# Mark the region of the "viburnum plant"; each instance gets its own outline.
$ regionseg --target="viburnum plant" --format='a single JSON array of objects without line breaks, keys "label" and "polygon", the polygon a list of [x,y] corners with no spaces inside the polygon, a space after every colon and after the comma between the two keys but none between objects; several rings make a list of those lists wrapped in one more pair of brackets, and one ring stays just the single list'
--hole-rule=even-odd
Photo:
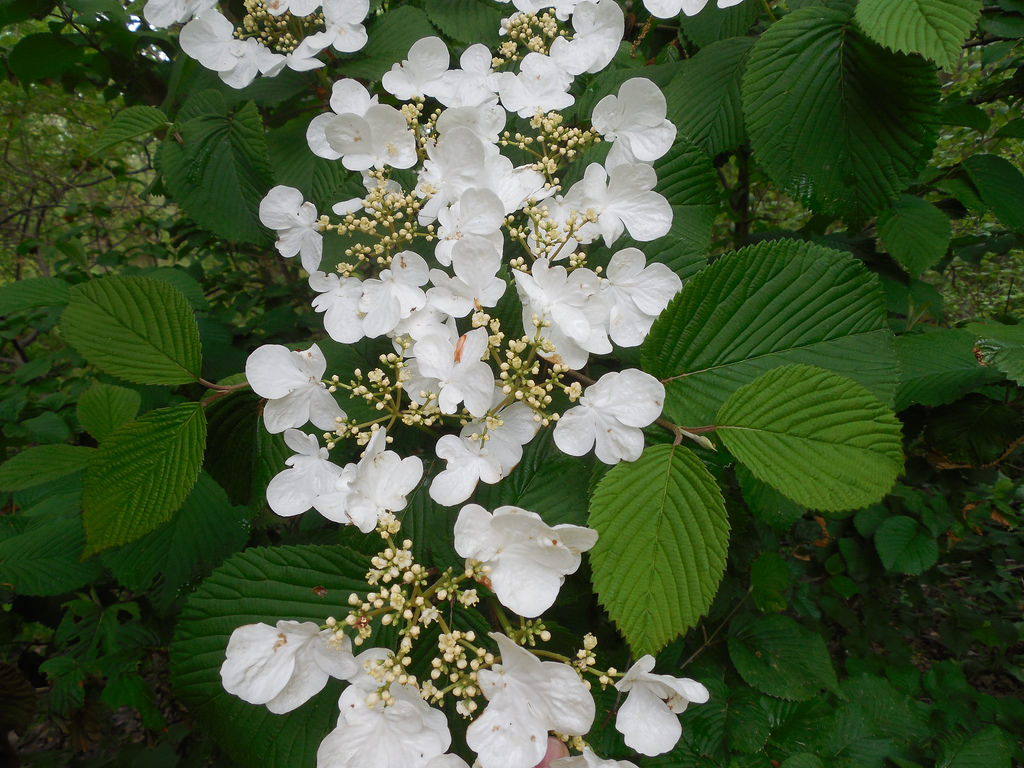
[{"label": "viburnum plant", "polygon": [[[507,40],[497,51],[471,44],[452,68],[448,46],[436,36],[420,39],[380,83],[400,105],[385,103],[353,79],[333,83],[329,112],[312,120],[306,133],[310,152],[363,173],[366,196],[334,204],[332,221],[290,186],[271,189],[260,206],[260,221],[277,232],[280,255],[300,258],[329,337],[342,345],[385,335],[395,349],[348,381],[330,372],[319,345],[296,351],[265,344],[248,357],[246,379],[265,400],[264,423],[296,453],[266,489],[270,508],[288,517],[314,509],[329,520],[379,534],[384,544],[366,575],[368,593],[350,595],[348,611],[316,624],[289,620],[239,627],[231,637],[221,674],[226,691],[278,713],[292,710],[320,691],[331,676],[347,681],[337,726],[318,749],[318,766],[465,764],[452,754],[447,719],[433,706],[454,698],[458,714],[471,720],[465,739],[483,768],[528,768],[563,754],[561,765],[604,764],[588,750],[572,759],[562,741],[579,751],[596,715],[591,683],[630,692],[615,721],[629,746],[649,756],[669,751],[681,733],[676,714],[709,695],[698,682],[651,674],[655,659],[647,654],[625,674],[597,667],[594,635],[585,636],[574,659],[542,649],[550,634],[539,618],[555,601],[565,576],[574,573],[599,536],[589,527],[547,524],[538,513],[507,504],[490,511],[475,503],[462,506],[454,527],[454,549],[466,562],[438,572],[416,562],[398,516],[423,477],[423,461],[386,449],[396,429],[425,429],[439,435],[434,452],[447,466],[430,481],[429,495],[443,506],[466,503],[479,483],[497,484],[513,470],[540,429],[552,429],[557,448],[575,457],[593,451],[606,464],[637,460],[645,447],[642,430],[660,416],[666,390],[655,377],[634,368],[607,373],[595,382],[580,372],[591,355],[639,345],[682,284],[678,276],[634,247],[618,249],[603,267],[589,267],[587,247],[600,239],[609,248],[626,232],[639,243],[667,235],[673,217],[651,164],[671,149],[677,129],[666,119],[666,99],[652,81],[635,77],[596,104],[586,123],[569,127],[560,111],[573,105],[573,77],[602,70],[615,55],[624,32],[624,12],[615,1],[523,4],[502,24]],[[283,22],[246,36],[261,21],[309,19],[312,7],[252,7],[237,38],[215,10],[203,9],[181,32],[182,47],[232,85],[243,86],[255,73],[307,67],[305,52],[325,44],[326,31],[296,40]],[[470,610],[480,603],[479,587],[496,595],[503,631],[481,636],[444,618],[454,602]],[[332,42],[360,40],[365,3],[324,5],[323,14],[340,30]],[[612,144],[604,162],[589,162],[575,184],[563,183],[568,166],[601,141]],[[375,413],[369,420],[347,416],[334,397],[339,389],[366,401]],[[322,270],[324,237],[345,238],[344,258],[329,272]],[[359,462],[339,466],[330,455],[346,439],[366,447]],[[409,668],[418,643],[434,646],[429,675],[418,678]],[[375,627],[397,627],[397,647],[371,647],[354,657],[352,648],[373,644]],[[522,327],[493,310],[509,289],[518,294]],[[517,130],[506,129],[511,114],[525,121]],[[146,13],[162,17],[164,11],[151,0]],[[312,423],[320,435],[300,431]]]},{"label": "viburnum plant", "polygon": [[[316,751],[318,766],[458,766],[446,712],[469,721],[464,740],[482,768],[634,765],[597,757],[585,739],[596,719],[593,686],[627,695],[614,718],[627,747],[650,757],[670,751],[682,734],[678,714],[710,697],[701,682],[653,673],[655,657],[644,653],[624,673],[597,661],[595,634],[579,636],[575,655],[553,651],[543,615],[554,605],[564,581],[601,539],[593,527],[545,522],[543,509],[471,503],[479,484],[498,485],[516,469],[528,445],[547,429],[560,452],[614,466],[645,455],[644,429],[654,424],[672,439],[670,471],[699,474],[685,483],[706,488],[707,471],[680,452],[687,437],[706,451],[716,446],[702,433],[660,419],[667,391],[663,382],[641,368],[609,365],[614,351],[639,347],[683,283],[663,262],[648,262],[640,245],[665,237],[672,229],[673,207],[657,190],[654,163],[671,151],[677,136],[661,88],[645,77],[629,77],[585,114],[575,111],[574,79],[603,70],[618,53],[626,22],[617,0],[547,2],[516,0],[496,50],[479,43],[465,46],[455,67],[445,41],[424,36],[381,79],[378,93],[345,76],[331,84],[328,111],[310,120],[305,135],[310,153],[361,174],[365,193],[320,212],[298,189],[278,184],[259,204],[259,221],[276,232],[280,256],[299,259],[330,342],[263,345],[249,356],[244,375],[263,405],[263,424],[295,453],[265,489],[270,509],[287,518],[314,510],[332,522],[379,535],[382,544],[365,574],[365,586],[319,624],[283,616],[274,624],[245,624],[232,633],[220,673],[226,691],[274,713],[290,712],[320,692],[332,676],[345,682],[336,725]],[[315,56],[329,46],[345,54],[363,47],[368,1],[246,3],[246,15],[237,29],[210,4],[150,2],[145,13],[154,25],[187,21],[180,35],[181,48],[236,89],[263,75],[322,66]],[[438,506],[461,506],[451,532],[457,563],[420,563],[401,521],[410,496],[422,485]],[[708,503],[709,551],[687,553],[705,562],[682,621],[646,640],[627,619],[622,626],[638,648],[654,650],[706,609],[722,571],[725,522],[720,497]],[[351,345],[382,337],[391,343],[373,368],[332,372],[321,344]],[[656,17],[697,13],[705,2],[645,2]],[[388,447],[402,431],[429,435],[429,443],[405,457]],[[334,457],[349,442],[363,449],[360,459],[344,465]],[[424,481],[424,461],[432,452],[445,467]],[[595,380],[583,371],[597,355],[605,372]],[[362,405],[349,414],[338,400]],[[343,246],[324,249],[331,237]]]}]

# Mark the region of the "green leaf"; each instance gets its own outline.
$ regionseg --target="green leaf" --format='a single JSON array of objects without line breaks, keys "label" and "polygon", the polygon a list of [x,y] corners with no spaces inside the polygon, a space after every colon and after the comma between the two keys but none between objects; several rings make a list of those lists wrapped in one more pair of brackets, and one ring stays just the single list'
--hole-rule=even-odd
[{"label": "green leaf", "polygon": [[711,696],[708,702],[687,712],[684,722],[684,738],[692,744],[703,754],[716,759],[716,764],[728,764],[729,755],[732,750],[748,753],[759,751],[767,741],[771,728],[769,711],[762,703],[763,697],[757,692],[746,686],[735,686],[732,690],[721,682],[713,679],[704,682]]},{"label": "green leaf", "polygon": [[791,13],[770,26],[755,45],[746,65],[742,91],[747,128],[756,158],[774,180],[788,192],[818,212],[839,216],[849,221],[860,221],[883,209],[926,163],[933,147],[938,116],[939,85],[933,68],[919,58],[893,53],[869,41],[850,21],[850,11],[812,6]]},{"label": "green leaf", "polygon": [[70,39],[59,34],[38,33],[22,37],[9,53],[8,63],[11,71],[25,86],[29,83],[59,76],[83,59],[85,51],[84,47],[76,46]]},{"label": "green leaf", "polygon": [[690,280],[653,326],[642,348],[643,368],[666,383],[666,414],[678,424],[694,427],[712,424],[719,407],[736,389],[778,365],[797,362],[824,367],[851,378],[870,389],[883,402],[891,403],[899,380],[891,332],[888,327],[885,300],[876,277],[848,254],[803,242],[784,240],[759,244],[725,256]]},{"label": "green leaf", "polygon": [[828,511],[839,511],[867,506],[886,495],[903,469],[901,427],[894,414],[865,388],[848,379],[812,366],[792,365],[774,369],[736,391],[722,407],[716,421],[716,432],[736,459],[747,466],[755,476],[806,507]]},{"label": "green leaf", "polygon": [[0,491],[18,491],[46,483],[85,469],[96,449],[82,446],[62,445],[43,445],[26,449],[10,458],[0,466]]},{"label": "green leaf", "polygon": [[664,90],[669,107],[668,117],[677,127],[680,135],[687,137],[711,157],[739,146],[746,138],[740,94],[740,85],[746,61],[754,42],[753,38],[737,37],[716,42],[702,49],[692,58],[681,62],[680,71]]},{"label": "green leaf", "polygon": [[410,6],[402,6],[377,16],[367,27],[369,41],[364,50],[368,54],[344,61],[343,66],[347,77],[376,81],[395,64],[405,59],[412,44],[422,38],[434,35],[435,31],[426,14],[420,9]]},{"label": "green leaf", "polygon": [[875,532],[875,545],[883,565],[888,570],[913,575],[921,574],[937,562],[939,551],[935,538],[914,519],[906,516],[898,515],[886,519]]},{"label": "green leaf", "polygon": [[19,424],[25,431],[28,437],[32,442],[45,443],[64,443],[72,437],[68,423],[55,412],[45,412],[35,417],[23,421]]},{"label": "green leaf", "polygon": [[1024,386],[1024,326],[971,323],[966,328],[978,338],[974,347],[980,357],[982,364],[994,367],[1020,385]]},{"label": "green leaf", "polygon": [[711,605],[724,569],[729,532],[724,502],[714,477],[692,452],[681,446],[658,445],[647,448],[636,462],[618,464],[602,478],[591,499],[589,524],[600,536],[590,555],[594,587],[599,599],[637,655],[655,652],[694,625]]},{"label": "green leaf", "polygon": [[688,39],[701,48],[724,39],[745,36],[762,11],[756,0],[747,0],[737,6],[726,9],[718,8],[716,3],[708,3],[700,12],[693,16],[679,16],[679,31]]},{"label": "green leaf", "polygon": [[783,593],[790,587],[790,578],[789,569],[784,559],[776,553],[768,551],[758,556],[751,566],[751,596],[758,609],[765,613],[779,612],[785,610],[787,603]]},{"label": "green leaf", "polygon": [[929,735],[927,707],[901,692],[885,679],[866,675],[860,676],[843,681],[841,688],[842,694],[846,699],[848,708],[854,711],[869,724],[872,733],[885,738],[894,743],[911,744]]},{"label": "green leaf", "polygon": [[206,575],[226,558],[244,547],[250,532],[249,515],[247,508],[231,505],[224,490],[205,473],[201,473],[181,508],[170,521],[140,539],[115,550],[107,550],[101,559],[123,586],[136,591],[147,591],[154,602],[161,610],[169,607],[184,588]]},{"label": "green leaf", "polygon": [[200,378],[201,350],[198,329],[193,312],[182,293],[166,282],[149,278],[109,276],[73,287],[70,301],[61,318],[60,328],[67,341],[91,363],[110,374],[136,383],[173,385],[194,382]]},{"label": "green leaf", "polygon": [[[969,392],[985,384],[997,382],[1002,378],[996,371],[980,364],[974,353],[975,335],[965,329],[936,329],[927,332],[896,337],[896,350],[903,376],[897,393],[895,410],[900,411],[913,404],[933,406],[953,402]],[[1024,372],[1024,356],[1022,356],[1022,372]]]},{"label": "green leaf", "polygon": [[448,38],[467,44],[482,43],[490,47],[496,46],[500,39],[499,32],[503,16],[507,15],[508,11],[497,5],[483,0],[425,0],[423,7],[431,22]]},{"label": "green leaf", "polygon": [[947,69],[951,69],[959,58],[962,44],[973,29],[981,11],[981,0],[860,0],[856,10],[856,20],[863,30],[875,41],[895,51],[911,54],[917,53]]},{"label": "green leaf", "polygon": [[768,695],[792,701],[806,701],[818,696],[822,689],[837,691],[838,685],[831,659],[821,636],[806,629],[789,617],[776,614],[764,616],[741,614],[730,623],[728,645],[730,659],[745,682]]},{"label": "green leaf", "polygon": [[936,768],[1011,768],[1011,752],[1003,733],[997,726],[989,726],[966,740],[946,741],[942,746],[942,757],[936,762]]},{"label": "green leaf", "polygon": [[79,422],[98,442],[102,442],[113,430],[136,417],[142,402],[141,396],[137,391],[123,387],[101,383],[97,383],[81,395],[76,406],[76,411]]},{"label": "green leaf", "polygon": [[273,624],[282,619],[323,623],[327,616],[345,616],[349,593],[366,591],[365,572],[369,562],[340,546],[285,546],[251,549],[233,557],[215,571],[190,598],[180,618],[171,648],[172,685],[177,696],[237,761],[254,765],[313,768],[318,744],[337,722],[340,683],[332,680],[325,690],[295,711],[276,716],[263,707],[249,704],[224,692],[219,675],[229,637],[238,626],[259,622]]},{"label": "green leaf", "polygon": [[177,125],[176,135],[170,135],[162,142],[158,157],[158,164],[168,190],[196,223],[224,238],[259,244],[269,243],[269,235],[259,222],[258,207],[273,181],[262,121],[255,103],[246,102],[231,115],[219,93],[208,92],[209,96],[193,105],[192,112],[200,112]]},{"label": "green leaf", "polygon": [[340,162],[327,160],[314,155],[310,152],[305,139],[305,133],[310,119],[304,115],[266,133],[266,140],[274,174],[274,183],[298,188],[306,200],[312,201],[319,211],[325,211],[338,200],[366,194],[360,182],[358,189],[347,195],[339,191],[345,183],[360,178],[347,171]]},{"label": "green leaf", "polygon": [[150,106],[139,105],[127,107],[119,112],[109,124],[103,128],[91,150],[90,154],[94,154],[124,141],[148,135],[159,129],[168,127],[170,123],[167,117],[160,109]]},{"label": "green leaf", "polygon": [[0,583],[10,584],[17,594],[36,596],[60,595],[84,586],[98,579],[103,570],[101,564],[94,559],[82,562],[81,558],[85,544],[85,535],[80,516],[35,518],[23,532],[0,542]]},{"label": "green leaf", "polygon": [[62,279],[54,277],[35,277],[16,281],[0,287],[0,316],[4,316],[17,312],[40,307],[63,306],[69,301],[71,289],[68,283]]},{"label": "green leaf", "polygon": [[795,522],[803,517],[807,509],[794,502],[767,484],[756,478],[746,466],[739,464],[734,468],[743,498],[754,517],[781,533],[788,532]]},{"label": "green leaf", "polygon": [[943,463],[986,465],[997,462],[1005,451],[1012,446],[1021,431],[1022,421],[1020,413],[1012,406],[989,398],[981,394],[971,394],[952,404],[934,409],[925,425],[924,435],[930,451],[939,455],[932,458]]},{"label": "green leaf", "polygon": [[902,194],[887,212],[880,216],[878,224],[879,237],[887,250],[907,271],[912,277],[916,277],[931,267],[944,256],[952,237],[952,229],[949,217],[933,205],[917,197]]},{"label": "green leaf", "polygon": [[792,755],[783,762],[780,768],[826,768],[820,758],[813,754],[804,752]]},{"label": "green leaf", "polygon": [[166,521],[181,505],[196,480],[205,448],[206,422],[202,407],[197,403],[184,403],[173,407],[152,411],[114,430],[96,452],[85,475],[83,494],[83,512],[88,544],[86,555],[91,555],[103,549],[134,541]]},{"label": "green leaf", "polygon": [[1014,164],[999,156],[988,154],[975,154],[963,161],[963,166],[985,204],[1006,227],[1019,233],[1024,233],[1024,176]]},{"label": "green leaf", "polygon": [[31,725],[36,709],[36,692],[30,681],[24,677],[17,667],[6,663],[0,663],[0,727],[6,731],[13,730],[23,733]]}]

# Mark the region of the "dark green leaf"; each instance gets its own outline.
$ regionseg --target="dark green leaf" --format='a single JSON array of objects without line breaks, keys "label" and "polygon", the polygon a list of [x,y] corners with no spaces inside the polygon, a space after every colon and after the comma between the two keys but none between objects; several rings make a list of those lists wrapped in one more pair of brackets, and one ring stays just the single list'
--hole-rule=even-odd
[{"label": "dark green leaf", "polygon": [[138,105],[127,107],[119,112],[109,124],[103,128],[91,150],[91,155],[124,141],[149,135],[159,129],[168,127],[170,123],[164,113],[155,107]]},{"label": "dark green leaf", "polygon": [[23,532],[0,542],[0,582],[11,585],[17,594],[36,596],[60,595],[81,587],[97,579],[102,572],[102,565],[95,559],[81,561],[86,540],[81,518],[76,515],[69,517],[34,518]]},{"label": "dark green leaf", "polygon": [[981,11],[981,0],[861,0],[857,6],[856,19],[863,30],[875,41],[891,49],[905,53],[918,53],[947,69],[951,69],[959,58],[962,44],[973,29]]},{"label": "dark green leaf", "polygon": [[508,10],[502,6],[483,0],[425,0],[423,6],[431,22],[447,37],[465,44],[482,43],[490,47],[496,46],[500,40],[499,33],[502,17],[508,15]]},{"label": "dark green leaf", "polygon": [[16,281],[0,287],[0,317],[10,314],[39,307],[64,306],[70,298],[71,290],[67,282],[62,279],[54,277],[35,277]]},{"label": "dark green leaf", "polygon": [[1020,385],[1024,386],[1024,326],[971,323],[966,327],[977,339],[975,347],[982,363],[995,368]]},{"label": "dark green leaf", "polygon": [[666,383],[666,414],[678,424],[694,427],[712,424],[719,407],[737,388],[778,365],[797,362],[822,366],[860,382],[886,403],[891,403],[897,386],[898,372],[884,299],[876,278],[848,254],[798,241],[770,241],[724,256],[689,281],[654,325],[642,348],[643,368]]},{"label": "dark green leaf", "polygon": [[[898,412],[913,404],[936,406],[952,402],[979,386],[1000,380],[1000,374],[979,364],[974,352],[975,335],[964,329],[936,329],[928,332],[896,337],[896,350],[903,376],[897,394],[895,408]],[[1022,360],[1022,373],[1024,373],[1024,360]]]},{"label": "dark green leaf", "polygon": [[134,419],[138,413],[142,399],[140,394],[134,390],[109,384],[97,383],[81,395],[76,406],[76,411],[79,422],[97,441],[102,442],[111,432],[125,423]]},{"label": "dark green leaf", "polygon": [[39,33],[22,37],[10,52],[8,62],[11,71],[25,84],[50,78],[58,77],[81,60],[84,55],[85,49],[76,45],[69,39],[58,34]]},{"label": "dark green leaf", "polygon": [[195,317],[184,296],[168,283],[150,278],[108,276],[72,288],[72,298],[61,319],[61,330],[68,342],[91,363],[110,374],[136,383],[173,385],[197,381],[200,375],[201,349]]},{"label": "dark green leaf", "polygon": [[1006,227],[1020,233],[1024,233],[1024,176],[1016,166],[1004,158],[989,154],[975,154],[965,160],[963,166],[976,187],[981,198],[991,211]]},{"label": "dark green leaf", "polygon": [[219,674],[230,634],[239,626],[257,622],[273,624],[282,619],[322,623],[330,614],[339,617],[346,615],[348,594],[365,590],[365,571],[369,564],[343,547],[313,546],[286,546],[248,550],[229,559],[190,597],[180,619],[171,650],[172,683],[178,697],[235,759],[255,765],[313,768],[318,744],[337,723],[340,684],[334,681],[309,703],[286,715],[273,715],[265,707],[252,705],[224,692]]},{"label": "dark green leaf", "polygon": [[922,573],[937,562],[939,550],[935,538],[914,519],[906,516],[898,515],[889,518],[883,522],[875,532],[875,544],[882,562],[887,570],[914,575]]},{"label": "dark green leaf", "polygon": [[158,157],[165,184],[176,200],[198,224],[227,239],[263,244],[269,242],[269,236],[259,223],[258,206],[273,182],[262,121],[255,103],[247,102],[231,115],[217,92],[193,107],[192,112],[203,111],[177,125],[177,135],[170,136],[162,143]]},{"label": "dark green leaf", "polygon": [[729,628],[728,646],[730,658],[742,678],[751,686],[769,695],[792,701],[805,701],[819,695],[822,689],[837,691],[838,684],[833,667],[824,642],[820,636],[805,629],[791,618],[776,614],[764,616],[741,614],[732,621]]},{"label": "dark green leaf", "polygon": [[376,81],[395,64],[405,59],[412,44],[422,38],[432,36],[436,33],[426,14],[418,8],[410,6],[401,6],[378,16],[367,26],[369,41],[365,49],[367,54],[344,62],[344,69],[346,76]]},{"label": "dark green leaf", "polygon": [[179,508],[196,481],[205,447],[206,425],[204,412],[197,402],[149,412],[137,420],[123,425],[110,434],[95,454],[85,475],[83,495],[83,512],[88,543],[87,554],[134,541],[165,522]]},{"label": "dark green leaf", "polygon": [[879,217],[878,227],[879,237],[887,250],[907,271],[912,277],[916,277],[931,267],[945,255],[952,236],[952,228],[949,218],[933,205],[917,197],[902,194],[887,212]]},{"label": "dark green leaf", "polygon": [[769,27],[755,45],[746,65],[742,94],[747,127],[756,158],[779,185],[815,210],[857,222],[885,208],[891,198],[913,179],[931,154],[938,117],[938,84],[933,68],[918,58],[888,51],[869,40],[851,22],[849,10],[813,6],[792,12]]},{"label": "dark green leaf", "polygon": [[26,449],[9,459],[0,466],[0,491],[17,491],[43,484],[82,470],[87,466],[95,449],[82,446],[60,445],[45,445]]}]

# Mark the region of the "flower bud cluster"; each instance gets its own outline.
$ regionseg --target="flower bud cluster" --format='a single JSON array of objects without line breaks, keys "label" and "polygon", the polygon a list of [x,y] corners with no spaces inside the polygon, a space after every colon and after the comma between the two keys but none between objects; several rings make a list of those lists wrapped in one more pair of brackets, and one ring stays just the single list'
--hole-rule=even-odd
[{"label": "flower bud cluster", "polygon": [[499,55],[492,58],[492,64],[496,68],[521,59],[526,53],[535,52],[546,55],[549,51],[551,42],[564,33],[554,14],[548,10],[539,14],[534,12],[520,12],[502,21],[501,33],[509,38],[499,45]]}]

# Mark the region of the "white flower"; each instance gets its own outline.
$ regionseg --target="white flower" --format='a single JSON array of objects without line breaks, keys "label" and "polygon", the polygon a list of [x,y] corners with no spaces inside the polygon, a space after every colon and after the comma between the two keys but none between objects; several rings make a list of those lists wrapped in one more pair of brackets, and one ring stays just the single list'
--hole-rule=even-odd
[{"label": "white flower", "polygon": [[580,456],[586,454],[596,444],[596,457],[604,463],[615,464],[622,460],[633,461],[640,457],[644,444],[642,429],[659,417],[663,406],[665,394],[664,386],[652,376],[636,369],[607,373],[585,390],[577,406],[566,411],[556,423],[553,437],[558,448],[569,455]]},{"label": "white flower", "polygon": [[424,259],[413,251],[403,251],[394,255],[389,269],[382,270],[377,279],[369,279],[363,282],[362,289],[363,293],[357,309],[363,316],[363,331],[366,336],[372,338],[391,332],[398,323],[426,304],[426,293],[419,288],[429,280],[429,269]]},{"label": "white flower", "polygon": [[270,711],[278,715],[293,710],[322,690],[331,676],[344,680],[357,672],[358,666],[352,654],[350,640],[346,635],[339,641],[331,629],[320,630],[314,622],[277,621],[276,627],[261,623],[242,626],[232,632],[220,672],[224,690],[252,704],[265,704]]},{"label": "white flower", "polygon": [[402,459],[396,452],[386,450],[386,433],[383,428],[375,431],[358,463],[347,465],[331,490],[323,492],[316,499],[315,508],[326,517],[335,522],[354,525],[365,534],[376,528],[381,513],[403,510],[407,503],[407,496],[421,480],[423,468],[421,459],[413,456]]},{"label": "white flower", "polygon": [[572,23],[575,33],[572,40],[559,36],[551,43],[550,56],[559,66],[571,75],[578,75],[586,72],[595,73],[605,68],[611,61],[617,51],[624,34],[624,13],[616,0],[599,0],[595,3],[587,1],[577,4],[572,16]]},{"label": "white flower", "polygon": [[460,556],[481,561],[491,569],[490,578],[492,588],[501,603],[514,612],[526,618],[536,618],[553,604],[566,575],[574,573],[581,564],[581,553],[590,549],[597,542],[597,532],[585,527],[566,524],[548,526],[538,514],[513,506],[498,507],[492,514],[476,503],[462,507],[454,527],[455,549]]},{"label": "white flower", "polygon": [[464,402],[466,409],[476,418],[483,417],[489,409],[494,391],[494,377],[490,366],[482,359],[488,351],[488,331],[483,328],[477,328],[453,341],[448,334],[429,334],[416,342],[412,350],[416,363],[415,374],[406,386],[409,396],[416,402],[422,404],[426,402],[420,391],[436,392],[438,406],[442,413],[451,414],[455,413],[460,402]]},{"label": "white flower", "polygon": [[550,57],[538,52],[530,52],[521,61],[519,74],[504,72],[496,75],[500,100],[507,111],[517,113],[520,117],[531,118],[538,112],[564,109],[574,104],[574,97],[567,92],[572,82],[572,76],[565,71],[560,64]]},{"label": "white flower", "polygon": [[567,757],[556,760],[552,762],[550,768],[638,768],[635,764],[629,761],[607,760],[599,758],[590,748],[585,746],[580,756]]},{"label": "white flower", "polygon": [[343,165],[350,170],[363,171],[373,168],[381,169],[387,166],[398,168],[409,168],[416,163],[416,140],[401,112],[392,106],[383,104],[371,104],[363,114],[342,113],[323,124],[323,135],[331,149],[341,157]]},{"label": "white flower", "polygon": [[276,514],[287,517],[301,514],[314,506],[321,494],[334,491],[338,478],[342,476],[344,469],[329,460],[327,448],[321,448],[315,436],[305,434],[296,429],[287,429],[284,434],[285,443],[296,453],[285,462],[290,469],[286,469],[276,475],[267,486],[266,495],[269,506]]},{"label": "white flower", "polygon": [[610,247],[625,229],[635,239],[641,241],[654,240],[668,233],[672,222],[672,209],[667,200],[653,189],[657,181],[656,173],[651,165],[643,163],[621,164],[607,172],[600,164],[592,163],[585,170],[583,179],[571,187],[562,204],[564,208],[582,213],[592,209],[597,215],[597,221],[586,223],[576,231],[575,236],[580,243],[588,243],[602,235],[605,245]]},{"label": "white flower", "polygon": [[143,14],[147,22],[155,28],[164,28],[176,23],[187,22],[195,15],[215,6],[215,0],[148,0],[144,8]]},{"label": "white flower", "polygon": [[[434,85],[434,96],[447,107],[474,107],[487,104],[497,104],[497,95],[493,83],[492,54],[485,45],[478,43],[468,47],[460,57],[460,69],[449,70],[441,76],[440,81]],[[438,131],[444,130],[438,121]]]},{"label": "white flower", "polygon": [[623,734],[626,745],[644,755],[653,756],[672,750],[681,735],[681,725],[676,715],[682,713],[690,703],[702,704],[709,700],[709,693],[701,683],[688,678],[677,678],[667,675],[651,674],[655,661],[651,655],[645,655],[635,663],[615,685],[616,689],[629,695],[619,709],[615,726],[618,731]]},{"label": "white flower", "polygon": [[572,666],[556,662],[542,662],[503,634],[489,633],[500,649],[501,663],[478,673],[479,685],[488,703],[483,713],[469,727],[466,733],[466,744],[477,753],[481,768],[533,768],[544,757],[548,744],[548,732],[553,730],[566,735],[581,735],[588,732],[595,714],[594,700]]},{"label": "white flower", "polygon": [[444,41],[437,37],[419,38],[410,48],[407,59],[393,65],[390,71],[384,74],[381,79],[381,85],[390,93],[402,102],[433,95],[435,90],[443,85],[443,76],[447,73],[449,64],[449,51]]},{"label": "white flower", "polygon": [[311,288],[320,294],[312,301],[312,307],[318,312],[324,312],[324,327],[331,338],[340,343],[349,344],[357,342],[364,337],[362,315],[359,311],[359,305],[363,292],[363,282],[353,277],[343,278],[334,273],[329,274],[317,271],[311,273],[308,281]]},{"label": "white flower", "polygon": [[645,264],[645,257],[639,249],[627,248],[617,252],[610,260],[606,272],[607,279],[601,283],[609,308],[609,335],[614,342],[623,346],[636,346],[642,343],[657,316],[666,308],[673,296],[681,290],[682,283],[679,277],[666,265],[659,263]]},{"label": "white flower", "polygon": [[467,235],[476,236],[485,239],[500,253],[504,242],[501,228],[505,219],[504,204],[495,192],[485,188],[474,187],[466,190],[449,207],[440,209],[438,213],[437,245],[435,247],[435,256],[440,264],[447,266],[451,263],[451,254],[455,244]]},{"label": "white flower", "polygon": [[310,122],[306,134],[307,142],[313,154],[331,161],[342,158],[342,153],[331,147],[325,135],[326,126],[343,113],[363,117],[370,106],[378,104],[378,98],[375,94],[372,98],[366,88],[360,82],[350,79],[342,79],[334,82],[329,102],[332,112],[319,115]]},{"label": "white flower", "polygon": [[416,686],[393,683],[390,687],[392,702],[387,706],[373,694],[356,685],[347,687],[339,699],[340,715],[338,725],[322,742],[317,752],[317,768],[365,768],[371,765],[375,768],[424,768],[449,747],[451,739],[444,713],[429,706],[420,696]]},{"label": "white flower", "polygon": [[264,225],[277,231],[278,237],[275,245],[279,253],[287,259],[299,254],[304,268],[310,275],[318,269],[322,257],[323,237],[317,228],[318,215],[314,203],[304,201],[302,193],[297,189],[283,185],[279,185],[272,188],[262,200],[259,207],[259,219]]},{"label": "white flower", "polygon": [[438,440],[435,451],[438,457],[447,462],[446,468],[433,479],[429,492],[433,501],[449,506],[463,502],[472,494],[478,482],[494,484],[509,474],[522,458],[522,447],[533,438],[539,427],[530,408],[522,403],[515,403],[499,411],[494,418],[471,422],[462,428],[459,436],[445,435]]},{"label": "white flower", "polygon": [[591,269],[577,268],[570,275],[564,266],[551,266],[547,259],[537,259],[531,266],[530,275],[518,270],[513,272],[518,293],[523,306],[522,314],[523,324],[528,333],[532,333],[534,316],[548,324],[541,329],[542,336],[551,341],[555,348],[554,356],[544,356],[578,370],[586,364],[589,353],[604,354],[613,350],[607,335],[608,306],[601,292],[601,281]]},{"label": "white flower", "polygon": [[269,432],[276,433],[311,422],[320,429],[334,431],[338,419],[344,419],[346,415],[321,380],[326,370],[326,359],[317,345],[313,344],[309,349],[293,352],[280,345],[262,345],[250,355],[246,363],[246,378],[255,393],[268,400],[263,412],[265,426]]},{"label": "white flower", "polygon": [[[678,15],[680,11],[689,16],[696,15],[704,8],[709,0],[643,0],[644,4],[650,13],[659,18],[670,18]],[[721,9],[732,7],[740,4],[744,0],[717,0],[717,6]]]},{"label": "white flower", "polygon": [[430,270],[430,278],[435,287],[427,291],[428,301],[439,310],[457,318],[463,317],[473,311],[474,307],[493,307],[505,292],[507,283],[496,275],[501,265],[501,252],[489,241],[476,236],[470,236],[464,239],[454,241],[452,252],[452,264],[455,276],[450,278],[443,270],[434,269]]},{"label": "white flower", "polygon": [[298,47],[319,51],[331,45],[339,52],[350,53],[363,49],[368,39],[365,28],[361,22],[367,15],[369,8],[369,0],[323,0],[323,11],[326,30],[303,38]]},{"label": "white flower", "polygon": [[614,143],[604,166],[610,169],[624,163],[652,162],[663,156],[671,147],[676,135],[676,126],[666,119],[667,105],[664,95],[658,86],[646,78],[632,78],[621,85],[617,94],[604,97],[594,108],[592,115],[592,125],[605,139]]},{"label": "white flower", "polygon": [[238,39],[234,37],[235,26],[216,9],[210,8],[202,11],[184,26],[179,34],[179,43],[185,53],[207,68],[217,72],[221,79],[231,87],[242,88],[251,83],[258,73],[274,76],[285,66],[286,57],[271,50],[254,38]]}]

